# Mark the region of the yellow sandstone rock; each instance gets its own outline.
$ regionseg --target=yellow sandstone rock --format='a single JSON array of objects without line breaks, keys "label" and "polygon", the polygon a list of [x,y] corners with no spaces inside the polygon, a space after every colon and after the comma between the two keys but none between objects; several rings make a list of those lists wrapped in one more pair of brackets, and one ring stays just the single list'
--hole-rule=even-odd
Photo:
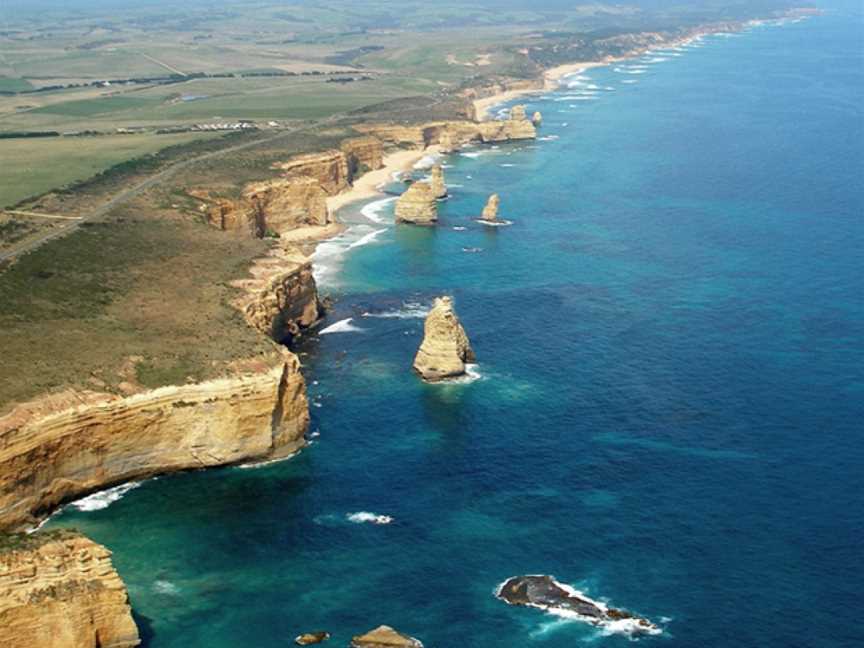
[{"label": "yellow sandstone rock", "polygon": [[293,177],[304,176],[312,178],[317,181],[328,195],[335,195],[347,189],[350,183],[349,171],[347,158],[344,152],[335,149],[331,149],[322,152],[298,155],[285,162],[275,164],[274,168],[280,169],[285,177]]},{"label": "yellow sandstone rock", "polygon": [[489,198],[482,212],[481,219],[489,221],[496,221],[497,219],[498,211],[500,203],[500,199],[498,194],[492,194]]},{"label": "yellow sandstone rock", "polygon": [[164,473],[229,464],[246,460],[284,457],[303,447],[309,416],[305,385],[298,358],[283,348],[271,358],[264,358],[234,375],[197,384],[165,387],[128,397],[89,393],[79,395],[78,404],[52,403],[50,398],[20,406],[0,419],[0,530],[17,530],[32,526],[62,503],[111,486]]},{"label": "yellow sandstone rock", "polygon": [[454,310],[452,298],[444,296],[436,299],[433,306],[424,323],[424,339],[415,357],[413,367],[426,381],[434,381],[465,374],[467,364],[475,361],[475,355],[471,347],[467,336]]},{"label": "yellow sandstone rock", "polygon": [[446,197],[448,194],[443,171],[441,165],[437,164],[432,167],[431,173],[430,184],[432,188],[432,192],[436,199]]},{"label": "yellow sandstone rock", "polygon": [[327,194],[316,179],[301,176],[294,178],[280,178],[263,182],[253,183],[246,186],[243,193],[243,199],[249,206],[264,230],[282,233],[307,225],[325,225],[331,220],[326,203]]},{"label": "yellow sandstone rock", "polygon": [[540,127],[542,124],[542,115],[539,111],[535,111],[533,114],[532,118],[532,122],[535,127]]},{"label": "yellow sandstone rock", "polygon": [[140,644],[138,631],[132,617],[127,591],[111,562],[109,550],[76,533],[68,531],[56,531],[28,536],[6,536],[4,543],[11,546],[0,548],[0,646],[7,648],[131,648]]},{"label": "yellow sandstone rock", "polygon": [[415,182],[400,196],[396,203],[395,212],[396,222],[403,222],[417,224],[434,224],[437,220],[437,209],[436,198],[432,186],[426,182]]},{"label": "yellow sandstone rock", "polygon": [[388,626],[383,625],[363,635],[353,637],[350,648],[423,648],[423,644],[418,640],[414,638],[400,633]]},{"label": "yellow sandstone rock", "polygon": [[364,169],[368,171],[379,169],[383,167],[383,145],[380,139],[369,136],[349,138],[340,142],[340,148],[346,156],[349,168],[349,172],[352,179],[358,177]]}]

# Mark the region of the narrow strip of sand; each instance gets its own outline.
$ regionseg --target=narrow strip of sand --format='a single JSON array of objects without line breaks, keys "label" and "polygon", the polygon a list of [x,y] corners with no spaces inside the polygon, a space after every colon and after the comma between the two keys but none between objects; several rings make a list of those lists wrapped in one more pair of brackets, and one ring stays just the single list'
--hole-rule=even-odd
[{"label": "narrow strip of sand", "polygon": [[440,154],[440,146],[434,145],[423,149],[400,150],[385,155],[382,168],[368,172],[356,180],[348,191],[327,198],[327,205],[331,214],[348,204],[380,195],[379,187],[390,181],[394,172],[406,171],[411,169],[419,160],[426,156]]}]

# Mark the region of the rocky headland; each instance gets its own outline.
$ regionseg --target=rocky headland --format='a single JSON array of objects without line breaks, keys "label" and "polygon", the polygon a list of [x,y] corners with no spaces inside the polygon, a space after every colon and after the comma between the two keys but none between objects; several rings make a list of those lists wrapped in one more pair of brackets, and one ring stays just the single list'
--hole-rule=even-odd
[{"label": "rocky headland", "polygon": [[425,225],[435,224],[438,217],[435,190],[429,182],[413,182],[397,200],[395,208],[395,218],[397,222]]},{"label": "rocky headland", "polygon": [[550,612],[582,620],[593,625],[602,626],[628,634],[658,634],[662,631],[654,624],[625,610],[609,607],[604,603],[590,599],[572,588],[556,581],[553,576],[537,575],[511,577],[499,587],[496,596],[511,605],[536,607]]},{"label": "rocky headland", "polygon": [[132,617],[127,591],[111,562],[111,553],[105,548],[74,532],[68,531],[54,531],[33,536],[15,535],[0,538],[0,642],[4,648],[131,648],[140,644],[139,634]]},{"label": "rocky headland", "polygon": [[423,379],[432,382],[463,375],[466,373],[466,364],[474,362],[476,358],[466,334],[455,312],[452,299],[445,296],[436,299],[433,306],[424,323],[424,338],[414,359],[413,368]]},{"label": "rocky headland", "polygon": [[67,393],[19,406],[0,420],[0,531],[11,531],[32,527],[59,505],[107,487],[160,474],[290,455],[302,447],[310,419],[305,384],[296,355],[283,349],[268,357],[237,364],[232,376],[200,383],[165,387],[127,397],[89,392]]},{"label": "rocky headland", "polygon": [[417,639],[401,633],[386,625],[382,625],[362,635],[356,636],[351,641],[350,648],[423,648],[423,644]]}]

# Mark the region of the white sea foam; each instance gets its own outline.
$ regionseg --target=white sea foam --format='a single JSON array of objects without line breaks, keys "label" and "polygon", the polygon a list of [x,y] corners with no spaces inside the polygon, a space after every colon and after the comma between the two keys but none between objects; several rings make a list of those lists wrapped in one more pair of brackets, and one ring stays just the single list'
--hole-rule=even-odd
[{"label": "white sea foam", "polygon": [[430,168],[436,164],[439,158],[439,156],[432,154],[424,156],[413,165],[413,169],[421,170]]},{"label": "white sea foam", "polygon": [[512,221],[506,220],[489,221],[484,219],[477,219],[477,222],[490,227],[504,227],[512,225]]},{"label": "white sea foam", "polygon": [[538,141],[553,141],[559,139],[559,135],[547,135],[538,138]]},{"label": "white sea foam", "polygon": [[379,224],[388,222],[382,214],[386,207],[398,199],[395,197],[390,197],[372,202],[364,206],[361,210],[361,214],[369,220]]},{"label": "white sea foam", "polygon": [[483,251],[483,248],[477,247],[464,247],[463,246],[462,251],[466,253],[478,253]]},{"label": "white sea foam", "polygon": [[464,231],[468,228],[461,226],[455,226],[451,228],[453,229],[451,230],[458,231]]},{"label": "white sea foam", "polygon": [[140,486],[144,482],[129,482],[106,490],[95,493],[71,503],[70,506],[81,511],[87,512],[105,509],[113,503],[119,500],[128,492]]},{"label": "white sea foam", "polygon": [[378,514],[364,511],[346,514],[346,518],[351,522],[356,524],[369,523],[379,525],[384,525],[392,523],[393,519],[391,516]]},{"label": "white sea foam", "polygon": [[509,163],[502,163],[498,166],[508,168],[516,166],[515,164]]},{"label": "white sea foam", "polygon": [[484,376],[479,369],[477,364],[465,364],[465,374],[461,376],[445,379],[431,384],[469,384],[484,378]]},{"label": "white sea foam", "polygon": [[638,80],[634,79],[626,79],[621,81],[624,84],[634,84],[638,83]]},{"label": "white sea foam", "polygon": [[237,467],[241,469],[255,469],[289,460],[297,455],[300,451],[297,451],[281,457],[254,462],[239,464]]},{"label": "white sea foam", "polygon": [[171,582],[166,580],[156,580],[153,584],[153,590],[159,594],[176,595],[180,593],[180,590],[178,586]]},{"label": "white sea foam", "polygon": [[381,229],[375,230],[366,234],[357,240],[351,243],[348,247],[349,250],[366,245],[372,242],[377,236],[386,231],[386,227]]},{"label": "white sea foam", "polygon": [[362,317],[367,318],[398,319],[402,319],[425,318],[429,313],[431,308],[429,305],[418,302],[405,301],[399,309],[395,310],[385,311],[378,313],[363,312]]},{"label": "white sea foam", "polygon": [[319,335],[354,332],[362,332],[364,330],[351,324],[353,318],[346,318],[335,323],[327,327],[319,332]]}]

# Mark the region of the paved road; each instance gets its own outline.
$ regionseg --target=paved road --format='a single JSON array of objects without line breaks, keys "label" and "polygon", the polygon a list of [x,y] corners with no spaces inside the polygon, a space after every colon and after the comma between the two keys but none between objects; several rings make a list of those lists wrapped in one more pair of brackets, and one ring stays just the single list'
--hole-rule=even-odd
[{"label": "paved road", "polygon": [[167,179],[182,170],[201,162],[286,137],[293,134],[332,122],[342,117],[341,113],[325,119],[291,129],[282,130],[274,136],[247,142],[210,152],[172,164],[144,180],[118,193],[105,203],[67,226],[47,233],[22,245],[0,253],[0,262],[10,259],[35,249],[46,242],[69,233],[85,222],[90,222],[102,218],[115,208],[133,198],[142,192]]}]

